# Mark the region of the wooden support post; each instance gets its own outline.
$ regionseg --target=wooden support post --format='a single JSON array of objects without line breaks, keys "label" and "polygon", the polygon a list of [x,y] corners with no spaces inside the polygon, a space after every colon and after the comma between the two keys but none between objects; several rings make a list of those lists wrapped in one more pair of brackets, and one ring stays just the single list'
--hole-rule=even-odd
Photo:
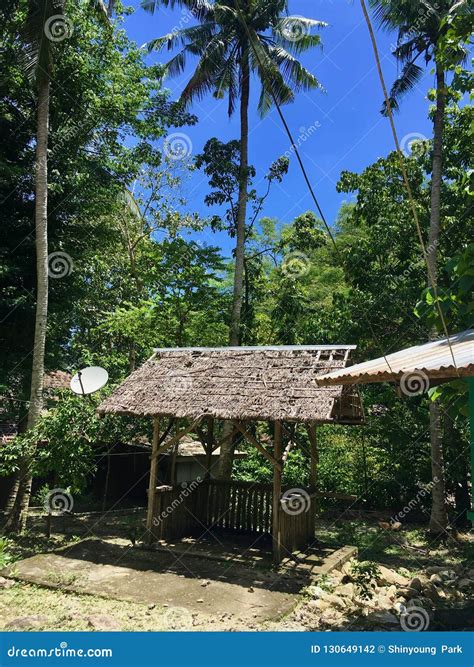
[{"label": "wooden support post", "polygon": [[318,469],[319,457],[317,444],[316,427],[316,423],[312,423],[307,426],[308,434],[310,442],[310,486],[312,491],[316,491],[317,487],[318,475]]},{"label": "wooden support post", "polygon": [[147,538],[148,544],[151,544],[153,537],[152,533],[154,508],[157,480],[158,455],[160,426],[159,426],[159,417],[153,417],[153,430],[152,449],[149,484],[148,491],[148,502],[146,528],[147,528]]},{"label": "wooden support post", "polygon": [[207,424],[206,443],[207,441],[206,450],[206,479],[211,479],[212,458],[212,454],[214,446],[214,419],[211,415],[207,420]]},{"label": "wooden support post", "polygon": [[280,526],[281,501],[281,482],[282,476],[281,463],[282,449],[282,429],[280,421],[274,421],[274,458],[280,465],[273,465],[273,494],[272,517],[272,531],[273,553],[273,561],[276,566],[280,565],[281,559]]},{"label": "wooden support post", "polygon": [[176,463],[178,452],[179,443],[175,443],[171,456],[169,475],[168,474],[169,480],[169,485],[173,487],[176,483]]},{"label": "wooden support post", "polygon": [[[169,459],[169,464],[168,473],[167,477],[169,485],[172,486],[176,483],[176,462],[178,454],[179,442],[177,442],[173,445]],[[177,419],[175,421],[175,436],[178,432],[179,428],[179,423]]]}]

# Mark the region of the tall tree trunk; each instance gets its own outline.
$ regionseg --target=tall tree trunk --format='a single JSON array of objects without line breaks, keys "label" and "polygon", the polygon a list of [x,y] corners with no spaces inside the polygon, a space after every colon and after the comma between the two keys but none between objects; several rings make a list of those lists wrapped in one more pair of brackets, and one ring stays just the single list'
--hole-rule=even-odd
[{"label": "tall tree trunk", "polygon": [[245,230],[248,193],[248,116],[250,85],[250,76],[248,56],[243,58],[242,65],[242,89],[240,107],[240,123],[241,127],[240,148],[240,160],[239,191],[237,217],[234,282],[233,289],[233,301],[230,332],[230,345],[240,345],[240,331],[243,285],[245,242]]},{"label": "tall tree trunk", "polygon": [[[27,422],[27,429],[32,428],[40,417],[43,405],[44,364],[48,303],[48,239],[47,216],[48,178],[47,153],[49,126],[49,103],[50,81],[46,75],[39,83],[38,94],[36,162],[35,201],[36,264],[37,272],[37,295],[32,370],[29,408]],[[20,461],[16,496],[5,526],[5,530],[17,532],[25,528],[30,499],[32,480],[32,456],[31,454]]]},{"label": "tall tree trunk", "polygon": [[[243,287],[245,246],[246,217],[248,194],[247,190],[248,184],[248,115],[250,91],[250,73],[248,55],[244,55],[242,62],[242,88],[240,104],[240,127],[241,131],[240,144],[240,164],[236,238],[234,282],[233,289],[233,300],[230,330],[230,345],[239,346],[241,341],[240,335]],[[219,479],[230,479],[232,470],[233,458],[235,443],[228,440],[221,446],[218,474]],[[232,427],[231,423],[224,423],[223,436],[227,435]]]},{"label": "tall tree trunk", "polygon": [[[428,283],[437,286],[438,269],[437,265],[438,247],[440,230],[443,144],[444,117],[446,102],[445,73],[443,67],[436,62],[436,77],[437,99],[434,120],[433,158],[432,163],[431,198],[431,211],[427,254],[428,266]],[[430,430],[432,477],[432,506],[429,527],[430,532],[434,534],[440,534],[447,528],[448,518],[445,499],[445,476],[441,426],[440,409],[439,402],[430,402]],[[431,331],[431,337],[435,336],[437,332]]]}]

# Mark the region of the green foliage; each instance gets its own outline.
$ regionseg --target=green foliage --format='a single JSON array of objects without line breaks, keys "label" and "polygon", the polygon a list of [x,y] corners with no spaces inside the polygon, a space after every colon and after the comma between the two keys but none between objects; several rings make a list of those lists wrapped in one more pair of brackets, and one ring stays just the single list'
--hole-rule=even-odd
[{"label": "green foliage", "polygon": [[374,595],[376,585],[374,581],[378,574],[379,570],[377,563],[369,561],[361,561],[363,562],[354,561],[351,565],[351,577],[358,589],[360,597],[367,600],[372,599]]},{"label": "green foliage", "polygon": [[[59,392],[57,404],[43,415],[34,428],[19,436],[6,446],[1,462],[0,473],[4,475],[14,471],[21,451],[35,450],[33,474],[38,477],[54,479],[54,486],[62,488],[68,488],[73,495],[81,493],[86,487],[95,472],[98,458],[103,455],[103,450],[119,442],[123,442],[141,435],[151,436],[148,420],[141,421],[107,416],[100,419],[96,412],[97,405],[111,388],[90,396],[84,397],[77,396],[68,391]],[[39,491],[38,500],[40,505],[49,489],[47,485]]]},{"label": "green foliage", "polygon": [[[394,54],[400,65],[400,73],[394,83],[390,92],[390,107],[397,110],[400,97],[415,87],[424,72],[420,62],[424,62],[426,66],[434,61],[448,70],[454,68],[465,60],[467,54],[466,45],[470,40],[472,28],[472,9],[467,2],[459,2],[459,0],[424,0],[422,4],[408,0],[371,0],[377,20],[385,29],[398,31],[398,36]],[[385,102],[382,111],[387,112]]]},{"label": "green foliage", "polygon": [[[127,37],[121,26],[123,13],[117,6],[114,30],[84,3],[71,3],[66,10],[74,29],[69,37],[53,46],[61,53],[56,59],[50,104],[48,229],[49,235],[49,252],[65,252],[71,257],[72,271],[62,279],[50,280],[46,365],[48,369],[66,368],[71,362],[71,332],[90,331],[107,309],[104,300],[127,300],[127,296],[107,289],[107,282],[115,274],[119,247],[126,244],[117,221],[124,215],[117,196],[137,179],[137,188],[150,193],[149,185],[139,174],[147,173],[161,185],[158,194],[153,191],[147,218],[147,230],[154,229],[158,213],[164,228],[175,224],[176,212],[162,206],[164,189],[177,186],[175,181],[157,179],[163,156],[155,144],[169,126],[195,122],[195,118],[167,100],[168,93],[161,88],[162,67],[145,65],[143,51]],[[0,386],[8,387],[8,395],[17,401],[27,401],[29,394],[35,299],[34,195],[35,124],[34,97],[20,60],[26,46],[22,34],[25,3],[21,2],[19,11],[5,15],[0,40],[2,55],[2,76],[0,82],[0,124],[3,140],[0,147],[2,222],[0,230],[0,287],[2,294],[0,309],[0,346],[2,350]],[[73,364],[81,361],[82,349],[72,360]],[[18,415],[18,402],[10,411]]]},{"label": "green foliage", "polygon": [[[69,39],[52,46],[56,61],[51,91],[48,219],[50,250],[70,254],[74,268],[66,278],[50,281],[46,368],[74,370],[90,363],[107,367],[112,383],[101,394],[85,399],[62,392],[32,430],[1,447],[0,475],[16,472],[20,457],[37,448],[33,474],[79,494],[86,489],[101,455],[114,444],[150,434],[148,421],[96,417],[97,402],[159,346],[218,346],[227,344],[233,266],[217,247],[200,243],[201,234],[223,229],[235,237],[240,168],[240,142],[210,138],[195,161],[167,159],[159,144],[170,128],[196,123],[183,104],[172,103],[162,85],[163,75],[182,73],[187,55],[198,56],[198,67],[183,94],[184,103],[209,93],[228,98],[231,113],[239,97],[240,68],[246,56],[263,86],[259,106],[263,114],[271,106],[270,81],[280,102],[290,102],[296,89],[318,85],[296,57],[319,43],[319,21],[286,16],[285,0],[257,0],[251,16],[244,17],[230,2],[205,3],[183,0],[174,3],[196,11],[197,25],[155,40],[152,48],[183,47],[166,66],[147,66],[143,51],[127,37],[122,25],[127,12],[117,2],[113,26],[87,3],[68,3],[67,10],[74,29]],[[403,68],[392,93],[399,97],[417,80],[418,52],[429,61],[436,56],[451,73],[444,132],[438,294],[426,289],[426,272],[397,155],[393,152],[356,173],[342,171],[337,188],[351,199],[342,205],[334,230],[337,254],[314,211],[303,212],[290,222],[264,217],[268,192],[287,174],[288,158],[278,158],[259,182],[253,166],[246,172],[250,205],[245,228],[245,273],[241,331],[243,344],[357,343],[356,361],[425,341],[429,326],[442,330],[437,311],[440,306],[451,332],[472,326],[473,263],[472,226],[473,177],[470,168],[474,111],[465,103],[474,77],[461,66],[468,22],[463,3],[446,2],[431,35],[431,22],[421,21],[415,32],[404,30],[419,2],[378,2],[386,24],[401,30],[396,54]],[[35,94],[20,57],[32,45],[23,32],[28,3],[21,1],[10,14],[0,6],[2,67],[0,83],[0,198],[3,202],[0,232],[0,325],[2,418],[22,419],[28,401],[35,300],[34,200]],[[426,396],[400,399],[389,385],[363,388],[367,419],[363,428],[329,425],[318,428],[320,490],[356,494],[364,507],[402,508],[431,478]],[[452,419],[444,418],[448,492],[454,497],[467,482],[465,383],[460,381],[433,390]],[[426,244],[430,205],[432,142],[428,140],[404,160]],[[301,448],[290,451],[282,483],[296,487],[308,485],[308,441],[301,428]],[[210,185],[203,198],[215,215],[207,220],[195,214],[187,200],[187,183],[195,169],[202,169]],[[271,465],[254,448],[241,443],[249,455],[235,464],[239,479],[271,481]],[[374,553],[383,541],[379,531],[360,533],[347,524],[344,539]],[[308,29],[301,40],[287,40],[297,20]],[[267,426],[259,426],[259,436],[272,438]],[[430,498],[420,499],[419,510],[426,511]],[[250,23],[250,37],[242,27],[243,17]],[[148,8],[174,2],[147,2]]]},{"label": "green foliage", "polygon": [[436,328],[441,333],[445,330],[439,313],[440,309],[444,320],[448,324],[451,331],[462,330],[470,327],[474,319],[474,305],[472,298],[474,287],[474,243],[469,243],[462,252],[448,261],[444,269],[446,278],[444,282],[447,286],[440,289],[435,293],[431,287],[424,290],[421,299],[416,308],[417,314],[426,320],[429,325]]},{"label": "green foliage", "polygon": [[0,569],[6,567],[11,564],[15,560],[13,555],[10,552],[10,543],[8,539],[0,536]]}]

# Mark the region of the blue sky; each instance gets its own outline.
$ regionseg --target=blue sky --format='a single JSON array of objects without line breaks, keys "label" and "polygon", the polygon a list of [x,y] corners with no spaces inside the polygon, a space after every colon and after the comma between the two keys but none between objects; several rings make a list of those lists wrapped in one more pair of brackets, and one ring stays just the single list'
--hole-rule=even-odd
[{"label": "blue sky", "polygon": [[[394,148],[388,120],[379,113],[382,95],[366,26],[358,0],[290,0],[290,13],[326,21],[329,25],[321,31],[323,50],[315,49],[301,57],[305,65],[319,80],[326,90],[299,94],[294,103],[283,107],[283,111],[295,137],[308,137],[301,141],[300,152],[322,208],[329,223],[333,225],[341,204],[349,195],[336,193],[336,184],[342,170],[359,171]],[[258,87],[255,80],[251,100],[250,128],[250,162],[257,168],[257,182],[263,178],[270,164],[290,148],[289,140],[274,109],[262,120],[257,113]],[[198,125],[181,130],[189,136],[193,154],[200,152],[206,140],[213,136],[225,141],[239,137],[238,115],[228,120],[226,101],[218,101],[210,96],[190,109],[200,118]],[[289,224],[298,214],[314,207],[296,160],[292,156],[289,171],[281,185],[276,185],[266,203],[264,214]],[[134,14],[126,18],[124,26],[130,37],[140,44],[182,26],[192,25],[187,14],[177,7],[174,11],[160,7],[153,17],[141,9],[139,0],[133,0]],[[432,75],[427,73],[417,88],[406,96],[396,119],[399,139],[431,135],[426,92],[432,85]],[[378,31],[377,37],[387,84],[391,83],[396,76],[397,68],[391,49],[396,35]],[[211,211],[202,203],[208,184],[203,175],[197,173],[187,191],[190,209],[208,216]],[[194,69],[191,62],[182,77],[166,80],[173,98],[177,97]],[[216,234],[208,233],[205,242],[220,245],[227,255],[232,244],[224,233]],[[150,55],[150,62],[164,62],[169,57],[167,52]]]}]

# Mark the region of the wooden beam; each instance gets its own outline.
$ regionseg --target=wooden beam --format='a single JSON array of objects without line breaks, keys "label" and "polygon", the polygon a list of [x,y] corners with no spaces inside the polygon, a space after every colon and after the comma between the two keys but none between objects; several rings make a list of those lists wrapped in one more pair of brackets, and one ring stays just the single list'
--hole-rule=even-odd
[{"label": "wooden beam", "polygon": [[306,444],[306,443],[301,440],[297,435],[296,430],[292,433],[282,424],[282,431],[284,435],[286,435],[291,442],[296,445],[305,453],[309,454],[309,449]]},{"label": "wooden beam", "polygon": [[310,445],[310,486],[312,490],[316,490],[318,479],[318,469],[319,457],[317,443],[316,427],[316,423],[310,423],[312,424],[307,424],[307,428]]},{"label": "wooden beam", "polygon": [[146,527],[147,529],[147,538],[148,544],[151,544],[153,537],[152,531],[153,523],[153,517],[157,479],[157,466],[158,464],[157,457],[159,449],[159,441],[160,425],[158,417],[153,417],[153,424],[152,455],[151,460],[148,493],[148,501]]},{"label": "wooden beam", "polygon": [[[273,553],[273,561],[277,567],[281,561],[280,523],[281,501],[281,480],[282,476],[281,471],[281,466],[274,465],[273,476],[273,493],[272,516],[272,531]],[[276,461],[280,461],[282,453],[282,430],[280,421],[274,421],[274,457]]]},{"label": "wooden beam", "polygon": [[177,443],[186,435],[191,431],[195,429],[200,422],[202,418],[200,417],[195,420],[186,427],[179,432],[169,440],[165,442],[154,453],[153,450],[151,456],[152,460],[166,451],[171,447]]},{"label": "wooden beam", "polygon": [[215,446],[215,432],[214,434],[215,420],[211,415],[207,420],[208,427],[207,431],[208,441],[208,449],[206,453],[206,467],[207,475],[210,479],[211,476],[212,460],[212,454],[214,450]]},{"label": "wooden beam", "polygon": [[[171,464],[169,467],[169,475],[168,480],[170,485],[173,486],[176,481],[176,463],[178,452],[179,443],[177,441],[172,449],[171,457]],[[175,426],[177,431],[178,426],[178,422],[179,421],[175,420]]]},{"label": "wooden beam", "polygon": [[[235,427],[244,437],[249,443],[256,447],[258,451],[264,455],[270,462],[274,467],[278,467],[281,473],[282,466],[280,460],[275,459],[275,457],[263,447],[253,435],[249,432],[239,422],[235,421],[233,423]],[[280,437],[281,435],[281,428],[280,430]]]},{"label": "wooden beam", "polygon": [[295,435],[295,432],[291,433],[282,423],[282,433],[287,435],[288,439],[288,443],[284,450],[282,457],[282,464],[284,465],[286,462],[289,454],[292,448],[297,442]]}]

